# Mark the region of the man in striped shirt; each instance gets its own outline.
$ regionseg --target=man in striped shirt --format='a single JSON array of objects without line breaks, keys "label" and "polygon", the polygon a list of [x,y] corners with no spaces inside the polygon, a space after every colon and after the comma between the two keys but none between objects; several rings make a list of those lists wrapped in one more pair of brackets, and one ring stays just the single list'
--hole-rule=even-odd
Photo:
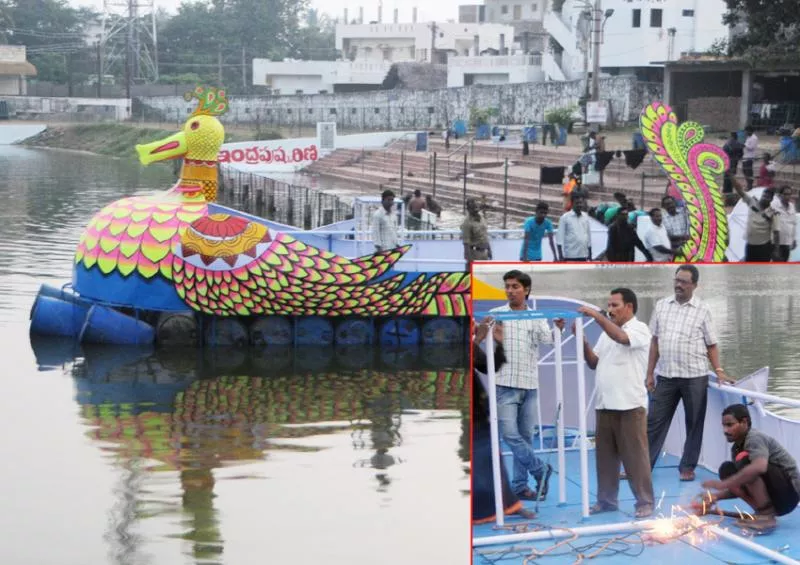
[{"label": "man in striped shirt", "polygon": [[[537,319],[503,321],[498,336],[502,341],[507,361],[497,373],[496,380],[497,411],[500,434],[514,455],[511,487],[520,499],[531,500],[545,500],[552,467],[542,462],[535,454],[533,448],[533,437],[538,419],[538,378],[539,344],[553,344],[553,331],[545,320]],[[523,311],[530,309],[527,302],[531,289],[531,277],[518,270],[511,270],[504,275],[505,290],[508,301],[506,305],[490,310],[494,312]],[[533,491],[528,485],[529,474],[537,481],[537,490]],[[563,329],[564,320],[554,320],[554,326]]]},{"label": "man in striped shirt", "polygon": [[680,480],[693,482],[701,448],[707,404],[707,391],[709,378],[708,361],[722,384],[732,382],[720,365],[716,334],[712,323],[710,310],[706,304],[694,295],[699,279],[699,271],[693,265],[680,265],[674,275],[674,295],[658,301],[650,323],[652,338],[650,349],[646,383],[648,390],[652,393],[648,418],[648,439],[651,468],[655,466],[679,402],[683,400],[686,422],[686,438],[679,468]]}]

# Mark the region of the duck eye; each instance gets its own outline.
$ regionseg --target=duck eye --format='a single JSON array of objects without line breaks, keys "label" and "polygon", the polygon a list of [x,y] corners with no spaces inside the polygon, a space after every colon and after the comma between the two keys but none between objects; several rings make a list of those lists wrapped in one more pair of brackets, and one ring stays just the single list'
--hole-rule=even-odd
[{"label": "duck eye", "polygon": [[195,130],[199,128],[200,126],[199,122],[197,121],[193,121],[190,126],[192,130]]}]

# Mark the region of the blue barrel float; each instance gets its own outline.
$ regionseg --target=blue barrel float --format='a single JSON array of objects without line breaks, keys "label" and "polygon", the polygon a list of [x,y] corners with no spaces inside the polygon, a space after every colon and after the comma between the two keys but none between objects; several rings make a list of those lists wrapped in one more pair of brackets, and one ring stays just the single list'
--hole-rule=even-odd
[{"label": "blue barrel float", "polygon": [[343,345],[365,345],[374,343],[375,337],[375,329],[371,318],[350,318],[341,321],[336,327],[335,332],[335,343]]},{"label": "blue barrel float", "polygon": [[204,333],[205,343],[212,346],[235,347],[244,347],[249,344],[250,338],[248,330],[240,320],[228,317],[230,318],[211,318],[205,322],[205,331]]},{"label": "blue barrel float", "polygon": [[420,335],[420,331],[418,325],[415,320],[408,318],[391,318],[383,323],[380,328],[380,344],[385,345],[411,345],[419,343]]},{"label": "blue barrel float", "polygon": [[38,295],[31,311],[31,333],[36,335],[68,337],[76,337],[80,335],[91,307],[89,304],[76,301],[69,301],[45,295]]},{"label": "blue barrel float", "polygon": [[333,344],[334,338],[333,324],[330,319],[320,316],[297,317],[295,325],[295,344],[302,345],[328,346]]},{"label": "blue barrel float", "polygon": [[152,344],[155,339],[155,330],[150,324],[106,306],[95,304],[90,307],[79,336],[79,341],[91,343],[124,345],[139,344]]},{"label": "blue barrel float", "polygon": [[426,345],[430,345],[453,344],[463,342],[463,332],[462,327],[458,320],[451,318],[438,317],[426,320],[423,324],[422,333],[422,343]]},{"label": "blue barrel float", "polygon": [[250,328],[250,344],[257,347],[270,346],[278,346],[285,347],[294,344],[294,331],[292,321],[284,317],[273,316],[256,319],[252,324]]}]

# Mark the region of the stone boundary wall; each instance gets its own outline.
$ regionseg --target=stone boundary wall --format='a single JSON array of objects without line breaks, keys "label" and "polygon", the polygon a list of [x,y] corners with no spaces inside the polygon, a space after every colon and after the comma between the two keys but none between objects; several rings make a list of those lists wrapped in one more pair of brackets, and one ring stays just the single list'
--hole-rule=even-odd
[{"label": "stone boundary wall", "polygon": [[737,97],[706,97],[704,98],[693,98],[688,100],[688,119],[699,123],[706,126],[712,131],[723,131],[730,132],[739,130],[739,125],[741,98]]},{"label": "stone boundary wall", "polygon": [[[577,105],[585,89],[584,81],[566,81],[499,85],[484,85],[434,90],[387,90],[352,93],[280,96],[233,96],[230,101],[230,108],[222,121],[226,123],[258,123],[267,127],[311,126],[321,121],[336,121],[340,130],[356,130],[439,129],[457,119],[468,120],[471,108],[483,109],[496,108],[498,112],[497,124],[519,124],[542,123],[548,110]],[[600,80],[601,98],[610,101],[616,124],[638,123],[639,114],[645,105],[662,97],[662,85],[658,83],[640,83],[632,76],[604,78]],[[162,121],[182,122],[195,106],[178,96],[138,97],[133,105],[143,105],[142,113]],[[134,109],[134,119],[140,114]]]}]

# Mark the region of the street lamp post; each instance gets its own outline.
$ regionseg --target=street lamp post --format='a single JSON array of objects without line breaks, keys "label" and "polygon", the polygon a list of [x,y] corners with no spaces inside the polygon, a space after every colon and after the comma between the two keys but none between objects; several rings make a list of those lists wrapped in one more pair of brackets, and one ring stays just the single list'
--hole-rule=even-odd
[{"label": "street lamp post", "polygon": [[601,39],[600,36],[602,23],[601,22],[601,0],[595,0],[593,11],[593,24],[592,28],[593,38],[593,60],[592,83],[592,101],[599,101],[599,88],[600,48]]}]

